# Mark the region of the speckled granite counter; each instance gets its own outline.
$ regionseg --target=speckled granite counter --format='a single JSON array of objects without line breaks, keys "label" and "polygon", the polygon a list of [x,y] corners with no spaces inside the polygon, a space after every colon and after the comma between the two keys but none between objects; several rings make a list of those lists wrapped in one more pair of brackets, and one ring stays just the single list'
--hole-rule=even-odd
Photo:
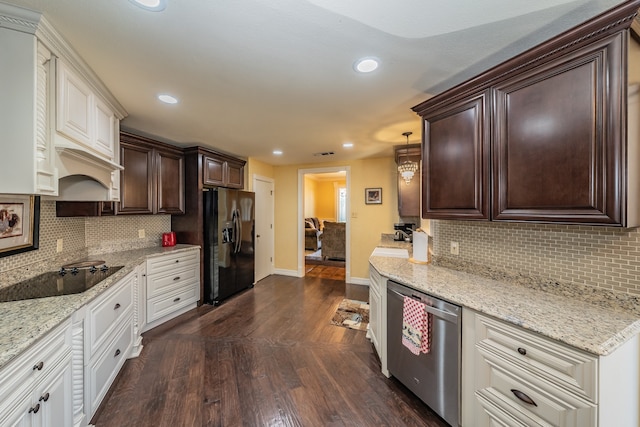
[{"label": "speckled granite counter", "polygon": [[515,282],[500,281],[436,265],[418,265],[410,263],[405,259],[371,256],[370,264],[382,275],[418,290],[514,324],[593,354],[607,355],[640,331],[640,309],[637,298],[578,285],[564,286],[557,284],[532,283],[526,280]]},{"label": "speckled granite counter", "polygon": [[[186,245],[177,245],[173,247],[155,247],[96,255],[89,258],[103,260],[110,266],[124,266],[120,270],[85,292],[78,294],[0,303],[0,360],[0,368],[4,367],[8,362],[21,353],[54,328],[68,318],[78,309],[89,302],[131,272],[148,258],[165,254],[169,252],[179,252],[193,249],[198,246]],[[15,283],[33,275],[33,271],[23,273],[13,270],[9,272],[0,274],[0,283]]]}]

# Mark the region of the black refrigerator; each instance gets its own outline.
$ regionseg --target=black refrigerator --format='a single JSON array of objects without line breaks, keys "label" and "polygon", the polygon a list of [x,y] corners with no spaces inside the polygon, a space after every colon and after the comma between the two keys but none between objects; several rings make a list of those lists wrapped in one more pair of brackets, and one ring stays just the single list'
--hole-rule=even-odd
[{"label": "black refrigerator", "polygon": [[245,289],[253,287],[254,283],[255,216],[255,194],[251,192],[221,188],[207,189],[203,194],[204,200],[204,291],[203,302],[216,305],[225,299]]}]

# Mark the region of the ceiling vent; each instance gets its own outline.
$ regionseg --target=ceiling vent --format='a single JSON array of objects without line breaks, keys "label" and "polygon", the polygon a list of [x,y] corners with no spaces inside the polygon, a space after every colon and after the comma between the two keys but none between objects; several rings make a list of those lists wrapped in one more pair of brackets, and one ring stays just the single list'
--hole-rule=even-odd
[{"label": "ceiling vent", "polygon": [[332,151],[328,151],[326,152],[322,152],[314,153],[313,156],[330,156],[335,154],[336,153]]}]

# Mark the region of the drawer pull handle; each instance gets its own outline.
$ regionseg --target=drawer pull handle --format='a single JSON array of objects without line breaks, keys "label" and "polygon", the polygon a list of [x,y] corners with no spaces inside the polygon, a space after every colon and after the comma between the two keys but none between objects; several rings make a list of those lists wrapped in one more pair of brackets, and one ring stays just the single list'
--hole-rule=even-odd
[{"label": "drawer pull handle", "polygon": [[182,298],[178,297],[174,299],[173,302],[177,302],[181,300],[180,299]]},{"label": "drawer pull handle", "polygon": [[180,280],[180,276],[177,276],[172,280],[176,281]]},{"label": "drawer pull handle", "polygon": [[518,353],[524,356],[525,354],[526,356],[527,352],[525,348],[521,348],[521,347],[517,349]]},{"label": "drawer pull handle", "polygon": [[43,369],[44,364],[42,361],[38,363],[39,364],[34,365],[33,370],[37,370],[39,371]]},{"label": "drawer pull handle", "polygon": [[120,349],[117,349],[114,355],[114,357],[116,357],[120,355],[121,353]]},{"label": "drawer pull handle", "polygon": [[34,414],[38,412],[40,408],[40,404],[39,403],[29,409],[29,413],[34,413]]},{"label": "drawer pull handle", "polygon": [[116,310],[120,308],[122,306],[118,303],[116,303],[114,307],[114,310]]},{"label": "drawer pull handle", "polygon": [[511,389],[511,392],[520,400],[526,403],[537,407],[537,405],[529,396],[522,392],[516,389]]},{"label": "drawer pull handle", "polygon": [[50,396],[50,393],[48,392],[46,393],[39,398],[39,401],[42,401],[47,402]]}]

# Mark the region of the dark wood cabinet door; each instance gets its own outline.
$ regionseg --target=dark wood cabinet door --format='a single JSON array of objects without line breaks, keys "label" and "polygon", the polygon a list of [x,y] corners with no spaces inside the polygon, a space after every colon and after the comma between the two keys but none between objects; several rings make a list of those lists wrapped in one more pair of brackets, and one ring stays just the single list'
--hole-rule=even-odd
[{"label": "dark wood cabinet door", "polygon": [[231,161],[226,161],[226,169],[225,186],[231,188],[244,189],[244,163],[238,163]]},{"label": "dark wood cabinet door", "polygon": [[184,214],[184,155],[177,153],[173,153],[161,151],[157,151],[156,158],[156,181],[157,187],[156,192],[157,208],[156,213],[179,214]]},{"label": "dark wood cabinet door", "polygon": [[489,160],[489,138],[488,91],[483,92],[426,113],[423,117],[424,130],[423,161],[422,217],[433,219],[489,219],[489,190],[488,186]]},{"label": "dark wood cabinet door", "polygon": [[130,144],[121,141],[120,146],[120,164],[125,168],[121,173],[121,198],[118,210],[118,214],[149,214],[153,213],[153,194],[152,190],[153,178],[153,150],[149,147]]},{"label": "dark wood cabinet door", "polygon": [[225,186],[225,179],[225,161],[222,159],[207,156],[203,156],[203,184],[206,186]]},{"label": "dark wood cabinet door", "polygon": [[420,217],[421,213],[420,206],[421,195],[420,190],[421,170],[420,166],[421,160],[421,144],[410,144],[403,146],[399,146],[395,148],[395,154],[396,164],[399,165],[407,160],[416,162],[419,166],[412,180],[407,184],[398,172],[397,174],[398,204],[398,212],[400,217]]},{"label": "dark wood cabinet door", "polygon": [[533,220],[549,222],[622,224],[623,219],[622,200],[624,200],[624,120],[622,106],[624,100],[623,74],[622,64],[612,58],[622,58],[623,37],[620,33],[496,85],[493,92],[495,107],[493,147],[494,186],[493,220]]}]

